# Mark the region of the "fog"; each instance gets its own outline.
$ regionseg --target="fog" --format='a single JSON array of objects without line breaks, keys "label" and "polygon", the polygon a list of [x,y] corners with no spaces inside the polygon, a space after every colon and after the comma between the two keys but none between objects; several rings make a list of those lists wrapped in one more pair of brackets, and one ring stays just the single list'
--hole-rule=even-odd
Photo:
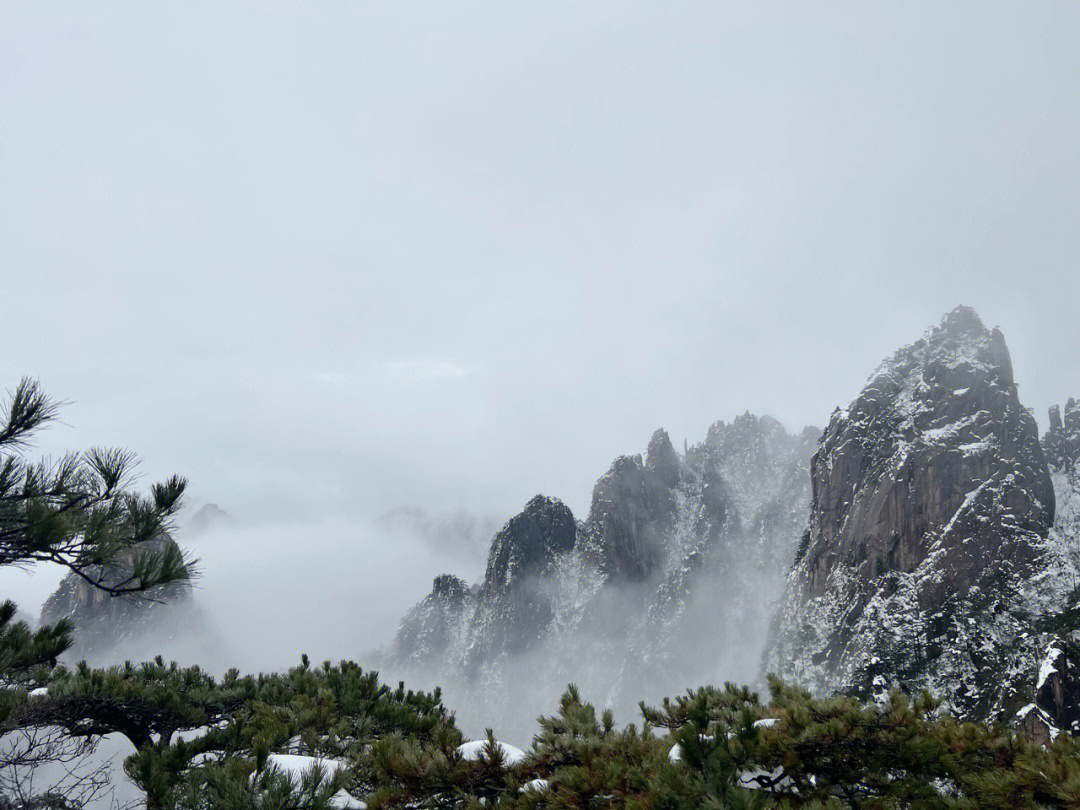
[{"label": "fog", "polygon": [[1080,242],[1080,58],[1074,45],[1080,11],[1072,4],[919,3],[902,6],[692,3],[673,10],[655,2],[449,5],[259,2],[176,6],[3,3],[0,90],[5,122],[0,153],[0,267],[6,299],[3,386],[28,373],[71,404],[46,449],[117,444],[140,452],[148,479],[181,471],[192,479],[192,494],[252,521],[376,515],[402,505],[509,515],[537,491],[565,497],[577,514],[608,461],[663,425],[676,443],[746,409],[772,414],[790,426],[815,423],[853,396],[878,360],[959,303],[970,304],[1008,336],[1024,400],[1043,418],[1048,405],[1080,390],[1075,354]]},{"label": "fog", "polygon": [[[560,497],[583,517],[594,482],[616,455],[637,451],[656,427],[666,426],[677,448],[744,410],[775,415],[791,429],[818,423],[854,396],[877,362],[963,302],[1006,333],[1022,398],[1044,424],[1047,406],[1080,394],[1080,271],[1080,5],[1019,3],[789,4],[734,3],[328,4],[258,0],[232,4],[0,5],[0,283],[5,303],[0,388],[32,375],[67,406],[32,451],[44,455],[96,445],[129,447],[142,457],[142,484],[179,472],[192,482],[177,539],[202,560],[194,597],[205,632],[155,640],[145,648],[213,668],[284,669],[299,658],[371,658],[443,571],[477,581],[484,549],[388,529],[378,518],[401,507],[506,519],[538,492]],[[34,615],[63,572],[2,570],[0,592]],[[197,506],[216,502],[237,520],[194,537],[182,528]],[[749,678],[753,650],[741,646],[712,670]],[[553,707],[564,671],[541,684]],[[582,674],[600,701],[606,673]]]},{"label": "fog", "polygon": [[[364,658],[390,641],[403,614],[430,588],[433,577],[450,569],[475,579],[482,564],[472,547],[433,546],[421,536],[387,529],[371,522],[326,519],[308,522],[217,525],[194,535],[180,527],[174,537],[199,561],[191,599],[166,623],[164,632],[155,623],[147,636],[128,641],[89,659],[96,664],[118,663],[126,659],[144,660],[160,654],[187,664],[199,664],[217,674],[237,665],[247,671],[273,671],[297,664],[303,652],[316,661]],[[26,596],[18,602],[24,611],[35,616],[42,600],[57,586],[61,571],[42,567],[29,571],[3,570],[4,593]]]}]

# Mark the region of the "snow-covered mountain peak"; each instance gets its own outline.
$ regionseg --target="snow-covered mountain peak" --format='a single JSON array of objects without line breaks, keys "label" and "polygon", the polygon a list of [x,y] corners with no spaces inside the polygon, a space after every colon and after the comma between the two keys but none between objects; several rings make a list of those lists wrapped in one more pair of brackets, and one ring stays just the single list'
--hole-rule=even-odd
[{"label": "snow-covered mountain peak", "polygon": [[1063,603],[1062,580],[1046,581],[1046,571],[1061,571],[1073,564],[1050,537],[1055,508],[1055,490],[1032,415],[1019,403],[1007,346],[1000,330],[986,328],[972,309],[961,307],[949,313],[920,340],[897,351],[881,365],[849,407],[834,414],[811,463],[813,497],[810,513],[810,535],[793,571],[765,666],[820,690],[873,695],[875,679],[910,688],[929,687],[946,697],[953,709],[981,717],[996,713],[1031,688],[1027,660],[1036,634],[1020,614],[1031,608],[1021,595],[1035,577],[1044,577],[1043,606]]}]

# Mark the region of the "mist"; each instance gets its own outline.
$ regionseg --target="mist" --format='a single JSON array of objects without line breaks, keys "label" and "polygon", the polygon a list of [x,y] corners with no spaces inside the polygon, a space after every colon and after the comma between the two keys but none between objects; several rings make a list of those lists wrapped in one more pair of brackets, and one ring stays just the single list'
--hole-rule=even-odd
[{"label": "mist", "polygon": [[[456,661],[408,663],[393,654],[400,623],[446,572],[481,586],[491,537],[537,493],[560,498],[583,524],[597,483],[617,456],[636,453],[660,426],[680,452],[743,411],[775,417],[794,432],[852,399],[878,362],[962,302],[1006,334],[1022,400],[1045,426],[1046,407],[1080,393],[1080,271],[1080,5],[995,3],[836,4],[709,2],[492,4],[250,2],[177,6],[4,3],[0,9],[0,284],[6,298],[0,389],[30,375],[66,407],[30,452],[45,457],[91,446],[126,446],[141,456],[140,486],[179,472],[191,481],[174,539],[201,561],[192,595],[159,626],[96,657],[98,665],[161,656],[214,671],[281,671],[301,660],[354,659],[414,688],[440,688],[469,735],[490,726],[522,747],[569,681],[624,722],[639,720],[634,706],[710,681],[760,682],[761,651],[800,529],[798,514],[760,532],[747,516],[772,501],[740,490],[731,497],[745,523],[723,531],[705,581],[689,585],[669,625],[648,623],[650,594],[635,585],[600,586],[577,550],[535,585],[554,605],[554,630],[529,651],[468,669],[466,614]],[[64,571],[0,569],[0,591],[33,620]],[[687,506],[658,572],[679,586],[692,512]],[[205,503],[219,504],[234,520],[193,533],[186,522]],[[778,550],[773,558],[724,555],[748,544]],[[662,636],[710,643],[649,647]]]},{"label": "mist", "polygon": [[[198,664],[216,674],[234,666],[244,671],[275,671],[297,664],[303,652],[315,661],[353,659],[389,643],[402,616],[429,587],[433,578],[448,569],[476,576],[479,566],[473,549],[448,546],[434,547],[422,537],[378,527],[375,521],[328,520],[305,524],[271,523],[218,525],[192,536],[181,528],[174,536],[199,562],[191,598],[167,621],[167,637],[162,639],[160,625],[154,624],[143,639],[130,640],[90,663],[105,665],[160,656],[187,664]],[[5,589],[31,617],[36,615],[44,596],[54,590],[62,573],[42,567],[34,571],[4,571]]]},{"label": "mist", "polygon": [[148,481],[179,471],[192,479],[192,499],[220,503],[249,520],[298,521],[376,516],[401,505],[510,515],[538,491],[560,496],[579,514],[605,465],[662,425],[677,444],[744,410],[772,414],[788,425],[816,424],[857,393],[869,368],[958,303],[971,305],[1008,337],[1026,404],[1038,413],[1080,388],[1075,353],[1080,162],[1080,64],[1074,43],[1080,10],[1066,3],[1033,9],[1008,3],[813,8],[798,4],[690,3],[677,14],[661,4],[556,4],[527,9],[465,3],[451,7],[253,2],[172,9],[121,4],[113,13],[12,2],[0,10],[3,50],[0,90],[8,121],[0,154],[0,271],[9,300],[1,386],[29,374],[70,405],[42,451],[101,444],[136,449]]}]

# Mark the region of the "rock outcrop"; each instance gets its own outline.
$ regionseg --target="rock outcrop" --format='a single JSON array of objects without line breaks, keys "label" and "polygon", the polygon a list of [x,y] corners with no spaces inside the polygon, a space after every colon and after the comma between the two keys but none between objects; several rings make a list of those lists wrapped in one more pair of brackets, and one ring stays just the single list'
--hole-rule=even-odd
[{"label": "rock outcrop", "polygon": [[1077,674],[1078,661],[1072,645],[1061,639],[1054,639],[1049,643],[1039,668],[1032,701],[1019,711],[1016,716],[1017,723],[1029,739],[1044,745],[1051,743],[1063,729],[1074,735],[1080,732],[1080,678]]},{"label": "rock outcrop", "polygon": [[509,520],[492,541],[485,578],[479,592],[472,636],[466,655],[466,669],[474,672],[483,664],[502,654],[523,652],[534,647],[554,617],[556,593],[552,583],[558,559],[573,551],[577,535],[577,526],[571,510],[559,500],[539,495],[529,501],[523,511]]},{"label": "rock outcrop", "polygon": [[705,440],[678,454],[664,430],[655,432],[644,455],[619,456],[595,487],[587,519],[579,525],[560,503],[538,497],[497,535],[490,550],[485,580],[475,588],[438,586],[402,624],[391,664],[424,665],[458,705],[484,708],[489,719],[531,718],[555,699],[536,684],[559,688],[571,679],[629,717],[628,697],[659,697],[692,682],[752,681],[768,670],[822,694],[840,692],[877,700],[892,690],[930,689],[960,716],[1008,721],[1044,743],[1065,729],[1080,730],[1080,455],[1080,406],[1073,400],[1050,412],[1050,428],[1040,443],[1036,421],[1020,402],[1004,337],[960,306],[918,340],[884,361],[849,407],[834,412],[826,430],[791,435],[775,420],[748,414],[711,426]]},{"label": "rock outcrop", "polygon": [[[87,659],[93,663],[111,662],[125,646],[162,636],[173,635],[180,630],[175,619],[178,611],[189,614],[192,587],[184,581],[162,585],[143,594],[112,596],[73,574],[68,574],[44,603],[41,612],[41,623],[53,623],[66,617],[74,624],[74,644],[64,655],[71,660]],[[114,585],[127,579],[131,573],[133,556],[147,552],[163,552],[168,547],[176,548],[176,542],[166,535],[141,544],[127,551],[111,565],[104,579],[105,584]]]},{"label": "rock outcrop", "polygon": [[655,571],[664,553],[664,537],[670,530],[675,507],[675,491],[680,475],[680,462],[665,431],[657,430],[650,441],[645,460],[639,455],[619,457],[595,486],[587,524],[588,528],[587,543],[593,559],[606,576],[618,581],[641,581],[649,578]]},{"label": "rock outcrop", "polygon": [[1035,420],[1019,401],[1005,340],[999,330],[985,328],[973,310],[960,306],[921,339],[885,360],[850,407],[835,412],[811,463],[812,499],[809,534],[799,552],[774,629],[774,642],[765,660],[767,669],[824,693],[841,691],[872,698],[891,687],[931,689],[963,716],[1007,718],[1032,695],[1032,666],[1047,638],[1038,631],[1038,619],[1062,608],[1074,564],[1051,533],[1055,514],[1055,487],[1041,447]]},{"label": "rock outcrop", "polygon": [[1070,397],[1064,406],[1064,417],[1060,406],[1054,405],[1049,410],[1049,428],[1042,440],[1045,457],[1052,470],[1067,472],[1073,472],[1080,461],[1080,403]]},{"label": "rock outcrop", "polygon": [[399,627],[394,643],[394,654],[401,662],[422,661],[444,655],[456,641],[459,647],[464,630],[463,621],[465,611],[468,607],[469,591],[466,582],[448,573],[435,578],[431,593],[409,611]]}]

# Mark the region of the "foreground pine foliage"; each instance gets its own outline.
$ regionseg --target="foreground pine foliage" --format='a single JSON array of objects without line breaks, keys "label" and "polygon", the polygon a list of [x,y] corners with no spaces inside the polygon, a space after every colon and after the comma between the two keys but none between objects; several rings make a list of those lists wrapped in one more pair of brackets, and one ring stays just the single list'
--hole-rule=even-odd
[{"label": "foreground pine foliage", "polygon": [[[362,808],[727,808],[971,809],[1080,807],[1080,744],[1063,732],[1045,749],[1002,725],[958,722],[931,696],[893,693],[877,704],[842,696],[822,699],[772,678],[767,701],[742,686],[702,687],[653,707],[641,705],[642,723],[618,727],[610,710],[598,712],[571,684],[552,716],[541,717],[528,753],[493,739],[467,745],[438,690],[429,693],[389,687],[351,661],[312,667],[307,659],[285,673],[245,675],[233,670],[221,677],[158,660],[103,669],[57,666],[57,658],[72,642],[67,621],[31,630],[8,601],[0,607],[0,809],[72,810],[101,792],[103,771],[70,778],[42,793],[23,775],[42,765],[82,761],[104,735],[123,734],[135,749],[123,767],[151,810],[358,810]],[[35,431],[55,417],[56,407],[32,381],[22,381],[0,413],[0,566],[48,562],[65,568],[105,599],[151,593],[160,586],[190,580],[196,569],[177,547],[162,551],[151,541],[167,533],[185,488],[176,476],[142,494],[130,489],[131,454],[94,450],[53,463],[27,461],[23,451]]]},{"label": "foreground pine foliage", "polygon": [[[33,708],[77,736],[119,731],[138,745],[124,767],[129,776],[146,794],[148,807],[181,810],[315,810],[367,806],[371,808],[1029,808],[1080,807],[1080,746],[1066,734],[1045,749],[998,725],[962,723],[944,713],[930,696],[893,694],[881,704],[862,704],[846,696],[822,700],[773,679],[767,702],[742,686],[704,687],[653,707],[641,706],[644,723],[617,727],[610,712],[599,712],[570,685],[553,715],[541,718],[530,752],[516,759],[491,736],[475,758],[462,755],[463,738],[438,694],[391,689],[353,663],[312,667],[307,662],[283,674],[241,677],[233,672],[218,682],[201,671],[156,662],[101,671],[83,667],[55,673],[47,694],[31,701]],[[312,765],[292,774],[278,766],[289,759]]]}]

